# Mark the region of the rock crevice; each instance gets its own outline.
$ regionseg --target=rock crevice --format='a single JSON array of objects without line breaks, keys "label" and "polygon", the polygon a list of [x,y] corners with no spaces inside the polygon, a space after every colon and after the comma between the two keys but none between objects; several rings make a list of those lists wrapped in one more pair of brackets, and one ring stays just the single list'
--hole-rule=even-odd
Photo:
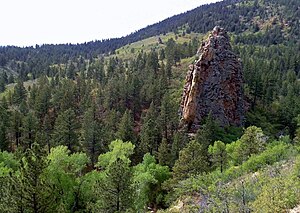
[{"label": "rock crevice", "polygon": [[222,28],[216,26],[213,30],[209,37],[198,50],[199,59],[194,64],[190,65],[187,74],[180,108],[182,125],[183,124],[187,125],[189,129],[198,129],[202,120],[210,113],[214,119],[218,121],[221,126],[227,126],[231,125],[238,126],[243,126],[244,116],[243,83],[242,67],[240,59],[233,53],[230,43],[230,39],[226,31]]}]

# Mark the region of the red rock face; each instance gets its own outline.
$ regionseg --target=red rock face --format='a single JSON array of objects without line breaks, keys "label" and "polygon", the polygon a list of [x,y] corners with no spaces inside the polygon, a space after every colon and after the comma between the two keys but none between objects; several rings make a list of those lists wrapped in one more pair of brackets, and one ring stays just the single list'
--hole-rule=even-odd
[{"label": "red rock face", "polygon": [[243,126],[244,116],[243,85],[242,67],[240,60],[232,51],[229,37],[224,29],[219,27],[215,27],[208,39],[198,50],[199,58],[194,64],[189,66],[189,70],[187,74],[181,104],[181,112],[182,124],[188,125],[188,127],[195,127],[191,129],[196,130],[203,119],[211,112],[213,118],[217,120],[221,126],[226,126],[230,125],[239,126]]}]

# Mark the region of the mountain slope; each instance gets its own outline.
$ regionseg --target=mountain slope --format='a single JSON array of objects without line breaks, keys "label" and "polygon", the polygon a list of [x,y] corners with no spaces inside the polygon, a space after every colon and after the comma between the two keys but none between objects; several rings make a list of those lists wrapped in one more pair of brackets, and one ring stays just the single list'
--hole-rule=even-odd
[{"label": "mountain slope", "polygon": [[[16,47],[0,47],[0,66],[2,66],[10,60],[26,61],[33,57],[40,57],[51,62],[59,63],[68,59],[77,57],[80,55],[88,58],[100,54],[106,54],[127,44],[157,35],[167,33],[172,31],[176,32],[179,28],[183,27],[187,32],[191,32],[205,33],[210,30],[216,25],[220,25],[230,32],[237,34],[252,32],[260,32],[259,36],[264,38],[264,42],[271,44],[274,43],[299,42],[299,34],[300,30],[298,21],[300,17],[300,3],[296,0],[287,1],[283,0],[272,0],[268,1],[264,0],[227,0],[217,3],[201,6],[195,9],[169,18],[160,22],[144,28],[124,37],[110,39],[106,39],[99,41],[93,41],[81,44],[74,45],[70,44],[50,45],[44,45],[33,47],[22,48]],[[253,38],[250,43],[256,43],[258,39]]]}]

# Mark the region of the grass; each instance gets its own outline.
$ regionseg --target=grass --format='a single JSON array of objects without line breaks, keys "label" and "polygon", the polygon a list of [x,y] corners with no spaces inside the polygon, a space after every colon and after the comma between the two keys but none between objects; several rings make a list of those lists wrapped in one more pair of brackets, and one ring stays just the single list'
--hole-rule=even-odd
[{"label": "grass", "polygon": [[[168,34],[151,37],[137,42],[136,42],[126,45],[120,48],[115,51],[116,54],[111,55],[108,57],[116,57],[120,58],[124,60],[127,60],[135,58],[139,53],[148,52],[154,49],[158,50],[164,48],[167,41],[172,38],[178,43],[182,44],[182,43],[191,41],[192,39],[196,37],[201,38],[204,36],[203,35],[198,33],[193,33],[184,35],[180,34],[175,35],[174,33],[166,33]],[[159,44],[158,42],[158,38],[161,38],[163,44]]]},{"label": "grass", "polygon": [[[0,93],[0,99],[1,99],[5,96],[7,97],[9,93],[13,93],[14,89],[14,87],[16,84],[17,83],[12,83],[7,85],[6,84],[6,88],[4,92]],[[24,82],[24,86],[26,89],[27,90],[29,89],[27,88],[34,86],[32,85],[37,83],[37,79],[34,80],[29,80]]]}]

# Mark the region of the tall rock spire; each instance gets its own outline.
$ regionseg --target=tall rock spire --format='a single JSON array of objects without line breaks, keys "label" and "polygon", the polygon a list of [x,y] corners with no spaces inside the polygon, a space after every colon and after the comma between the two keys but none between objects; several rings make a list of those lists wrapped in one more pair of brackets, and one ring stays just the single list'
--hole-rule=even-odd
[{"label": "tall rock spire", "polygon": [[226,31],[218,26],[216,26],[213,30],[209,37],[198,50],[199,59],[193,64],[189,66],[189,70],[187,74],[180,108],[181,114],[181,120],[182,124],[187,125],[190,131],[197,130],[202,120],[210,113],[214,119],[218,121],[221,126],[226,126],[230,125],[239,126],[243,126],[244,116],[243,82],[242,66],[240,60],[232,51],[230,43],[230,39]]}]

